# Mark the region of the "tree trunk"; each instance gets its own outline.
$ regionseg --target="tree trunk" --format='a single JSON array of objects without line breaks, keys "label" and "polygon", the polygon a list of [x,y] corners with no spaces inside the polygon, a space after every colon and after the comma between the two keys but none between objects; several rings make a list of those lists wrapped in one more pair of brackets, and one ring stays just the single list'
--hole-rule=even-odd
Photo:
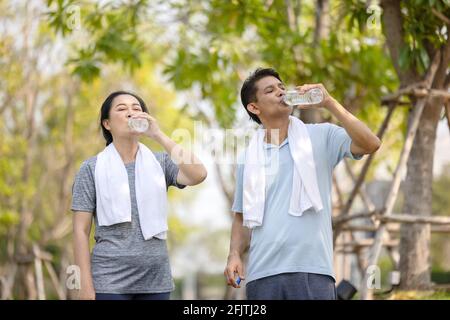
[{"label": "tree trunk", "polygon": [[326,38],[329,32],[329,0],[316,0],[315,21],[315,25],[313,45],[317,46],[321,39]]},{"label": "tree trunk", "polygon": [[[429,101],[424,110],[407,165],[407,174],[404,187],[405,199],[403,212],[419,216],[430,216],[432,209],[432,197],[433,163],[435,147],[436,131],[442,102],[434,99]],[[401,289],[429,289],[431,285],[430,246],[431,233],[429,224],[402,224],[401,229],[400,255]]]},{"label": "tree trunk", "polygon": [[[321,40],[328,38],[329,32],[329,0],[316,0],[315,9],[315,25],[313,43],[313,47],[316,48],[319,46]],[[308,123],[318,123],[322,122],[322,117],[320,111],[316,108],[301,110],[300,114],[300,118],[303,122]]]},{"label": "tree trunk", "polygon": [[[444,101],[441,97],[430,98],[423,112],[407,166],[408,171],[405,182],[405,195],[404,212],[419,216],[430,216],[432,211],[432,195],[433,165],[437,127]],[[430,225],[418,224],[405,224],[401,226],[400,265],[401,278],[400,289],[429,289],[431,284],[430,237],[431,239]],[[433,89],[448,90],[448,65],[450,61],[450,37],[446,45],[436,50],[441,50],[441,61],[432,85]]]},{"label": "tree trunk", "polygon": [[[407,173],[404,186],[405,200],[403,212],[419,216],[431,216],[432,194],[433,166],[436,132],[443,100],[435,98],[429,100],[423,112],[407,164]],[[401,225],[400,258],[399,266],[401,274],[400,289],[427,289],[431,286],[430,265],[430,225],[424,224],[405,224]],[[386,42],[402,88],[415,82],[422,80],[413,67],[406,69],[401,69],[399,65],[400,50],[405,46],[405,38],[400,0],[382,0],[380,4],[383,9],[383,31],[386,37]],[[450,55],[449,39],[446,45],[440,48],[429,48],[428,53],[431,60],[436,50],[441,50],[441,60],[435,76],[432,88],[445,90],[447,86],[445,81]]]}]

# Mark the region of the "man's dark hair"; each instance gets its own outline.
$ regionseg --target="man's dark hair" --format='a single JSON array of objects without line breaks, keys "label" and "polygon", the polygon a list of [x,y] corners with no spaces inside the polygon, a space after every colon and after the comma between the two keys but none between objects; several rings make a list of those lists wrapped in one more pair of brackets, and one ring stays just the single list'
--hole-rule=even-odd
[{"label": "man's dark hair", "polygon": [[251,118],[260,125],[261,123],[260,119],[256,115],[247,110],[247,105],[252,102],[257,102],[256,92],[257,92],[256,82],[265,77],[272,76],[276,78],[281,81],[282,81],[277,71],[271,68],[258,68],[245,80],[241,89],[241,101],[244,107]]}]

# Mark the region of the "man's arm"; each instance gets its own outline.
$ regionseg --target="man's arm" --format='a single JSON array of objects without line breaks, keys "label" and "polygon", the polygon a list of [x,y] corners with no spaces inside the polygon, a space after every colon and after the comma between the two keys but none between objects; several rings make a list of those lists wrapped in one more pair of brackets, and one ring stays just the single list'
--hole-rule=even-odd
[{"label": "man's arm", "polygon": [[351,147],[351,152],[355,155],[371,154],[378,150],[381,144],[380,139],[373,133],[371,131],[364,122],[361,121],[343,107],[339,102],[334,99],[329,99],[331,101],[324,106],[337,118],[344,128],[352,140]]},{"label": "man's arm", "polygon": [[312,107],[323,107],[329,110],[342,124],[342,125],[352,140],[351,147],[351,152],[355,155],[371,154],[378,150],[381,145],[380,139],[361,121],[349,112],[336,100],[331,96],[323,85],[319,83],[320,84],[305,84],[296,88],[301,94],[313,88],[320,88],[324,96],[323,100],[320,104],[305,107],[299,106],[300,109]]},{"label": "man's arm", "polygon": [[236,255],[242,256],[245,251],[247,250],[250,243],[250,230],[243,226],[243,214],[237,211],[234,216],[231,235],[229,255],[238,254]]},{"label": "man's arm", "polygon": [[237,274],[242,280],[245,279],[242,257],[244,253],[247,249],[250,243],[250,239],[251,231],[247,228],[243,226],[243,214],[236,212],[233,220],[231,233],[230,248],[227,265],[224,271],[224,275],[226,276],[228,285],[230,285],[236,288],[240,288],[240,286],[235,282],[236,278],[235,274]]}]

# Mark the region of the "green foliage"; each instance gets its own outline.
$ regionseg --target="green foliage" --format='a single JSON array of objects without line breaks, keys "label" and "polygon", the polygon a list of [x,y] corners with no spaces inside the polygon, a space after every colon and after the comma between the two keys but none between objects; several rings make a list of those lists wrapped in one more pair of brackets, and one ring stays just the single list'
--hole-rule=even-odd
[{"label": "green foliage", "polygon": [[84,81],[89,82],[94,78],[100,76],[100,63],[99,59],[95,57],[95,52],[92,50],[84,49],[80,49],[76,58],[68,59],[68,66],[73,65],[73,74],[77,75]]},{"label": "green foliage", "polygon": [[[236,113],[236,105],[239,105],[238,90],[246,74],[257,66],[271,66],[276,68],[287,83],[293,84],[323,82],[332,94],[339,99],[343,99],[348,93],[350,87],[354,86],[354,97],[361,105],[373,103],[377,104],[382,91],[390,91],[396,86],[396,80],[389,60],[385,55],[381,46],[365,43],[366,39],[353,32],[330,33],[329,38],[323,40],[317,46],[313,46],[313,9],[309,3],[305,3],[301,9],[304,14],[296,16],[298,29],[290,26],[285,15],[289,9],[284,1],[275,1],[269,5],[263,1],[202,1],[202,5],[188,1],[184,3],[180,16],[185,12],[203,17],[192,28],[190,33],[181,32],[175,57],[164,70],[177,89],[186,90],[196,85],[200,86],[203,98],[212,102],[218,122],[225,127],[233,123]],[[187,27],[184,23],[179,29],[184,31]],[[294,13],[300,13],[294,3]]]},{"label": "green foliage", "polygon": [[445,290],[437,290],[433,291],[396,291],[391,294],[384,296],[384,299],[395,300],[450,300],[450,293]]},{"label": "green foliage", "polygon": [[449,195],[450,185],[450,165],[446,165],[442,170],[442,174],[433,181],[433,189],[432,210],[433,214],[437,215],[441,215],[450,216],[450,199]]},{"label": "green foliage", "polygon": [[[443,20],[439,17],[438,13],[446,17],[450,16],[450,2],[447,0],[414,0],[410,1],[401,1],[402,18],[404,34],[403,45],[400,50],[399,61],[400,68],[404,70],[414,68],[418,74],[423,74],[430,64],[430,54],[434,48],[438,48],[446,42],[445,38],[448,31]],[[367,22],[377,14],[375,8],[366,7],[366,1],[360,0],[344,0],[340,4],[341,17],[347,17],[348,29],[357,29],[361,33],[367,33]],[[389,33],[389,30],[384,31]]]},{"label": "green foliage", "polygon": [[444,0],[416,0],[412,1],[402,1],[402,7],[403,11],[405,35],[406,35],[405,42],[406,46],[402,48],[402,52],[400,58],[400,65],[406,68],[411,67],[415,67],[419,73],[423,73],[428,68],[430,61],[427,51],[427,45],[437,48],[446,43],[445,35],[447,31],[443,31],[444,23],[434,12],[438,12],[447,17],[450,16],[450,5],[448,1]]},{"label": "green foliage", "polygon": [[18,224],[19,220],[19,215],[18,213],[11,210],[1,210],[0,215],[0,235],[4,235],[7,233],[8,229]]},{"label": "green foliage", "polygon": [[[82,161],[98,153],[105,146],[98,122],[101,103],[111,91],[121,89],[133,91],[142,96],[150,107],[150,112],[159,122],[162,129],[169,135],[179,126],[191,131],[193,127],[191,119],[178,108],[173,88],[162,83],[158,65],[165,56],[165,48],[156,43],[146,43],[146,50],[141,50],[135,33],[129,33],[127,28],[119,31],[127,25],[133,27],[141,17],[143,2],[133,2],[133,9],[109,5],[103,15],[87,14],[88,8],[102,9],[85,1],[81,4],[70,1],[48,1],[55,15],[61,14],[72,5],[82,5],[82,20],[86,28],[100,27],[89,40],[100,40],[100,44],[72,42],[75,30],[54,29],[54,23],[65,19],[42,20],[42,12],[35,11],[25,4],[15,7],[17,11],[10,15],[11,4],[0,12],[0,18],[5,25],[18,25],[27,30],[28,39],[24,41],[25,32],[16,35],[13,29],[0,35],[0,251],[1,270],[12,249],[14,255],[20,223],[24,226],[25,243],[32,241],[53,254],[53,264],[58,273],[63,264],[62,257],[72,259],[71,232],[71,195],[73,179]],[[174,241],[178,245],[189,231],[182,222],[171,218],[169,223],[174,233]],[[128,68],[127,63],[137,64],[133,54],[141,59],[139,68]],[[177,201],[180,195],[172,191],[169,195],[171,201]],[[151,141],[143,141],[154,149],[161,148]],[[30,212],[29,222],[24,220],[23,212]],[[107,46],[118,41],[120,46],[113,49]],[[113,23],[108,30],[103,30],[104,23]],[[55,61],[51,60],[55,53],[60,58]],[[67,64],[62,60],[63,56],[68,56]],[[148,31],[144,36],[155,36]],[[120,42],[114,33],[121,38],[124,42]],[[48,28],[49,21],[53,29]]]},{"label": "green foliage", "polygon": [[[29,238],[40,242],[59,221],[69,218],[62,211],[70,206],[71,181],[81,161],[101,150],[104,142],[98,127],[98,114],[102,100],[110,91],[123,88],[137,91],[150,106],[150,111],[159,121],[161,127],[169,136],[177,128],[185,128],[192,132],[193,124],[188,112],[197,109],[198,101],[189,100],[183,109],[177,108],[174,90],[199,93],[200,99],[212,108],[214,119],[223,129],[235,125],[237,110],[242,108],[239,99],[239,88],[249,72],[260,66],[269,66],[277,69],[286,83],[293,85],[322,82],[331,94],[360,117],[373,131],[378,128],[387,110],[380,108],[380,97],[397,89],[398,81],[387,51],[381,27],[368,28],[368,21],[373,15],[362,0],[331,1],[330,32],[321,39],[315,39],[315,1],[290,1],[236,0],[104,1],[47,0],[46,15],[36,20],[36,33],[30,34],[29,51],[17,44],[17,38],[25,34],[0,34],[0,207],[0,256],[4,258],[9,234],[17,231],[22,205],[26,204],[33,213],[33,220],[27,234]],[[450,17],[450,0],[412,0],[402,2],[402,12],[405,34],[399,60],[400,68],[414,68],[422,74],[430,62],[430,49],[437,48],[445,41],[446,28],[436,12]],[[396,110],[380,154],[375,160],[375,166],[383,159],[384,164],[393,169],[406,132],[406,110]],[[433,197],[433,212],[448,215],[450,206],[448,198],[449,178],[447,174],[435,181]],[[42,68],[42,62],[35,57],[44,57],[60,43],[67,52],[66,64],[51,63],[53,68]],[[171,217],[169,223],[174,236],[170,245],[175,246],[183,242],[191,230],[176,217]],[[47,248],[58,261],[67,248],[68,235],[61,240],[47,243]],[[0,2],[0,17],[7,25],[15,17],[25,16],[11,11],[5,3]],[[160,24],[160,15],[170,15],[175,21],[167,26]],[[32,159],[28,179],[24,178],[25,161],[28,155]],[[35,140],[29,138],[29,118],[34,116],[33,129]],[[37,102],[34,109],[30,108],[29,102],[34,93]],[[219,252],[218,241],[211,244],[212,252]],[[170,199],[179,199],[177,192],[170,191]],[[148,140],[148,144],[156,150],[158,145]],[[173,87],[162,84],[166,78]],[[289,21],[288,12],[294,19]]]},{"label": "green foliage", "polygon": [[47,0],[47,6],[49,7],[55,5],[56,8],[48,12],[49,25],[54,28],[57,32],[61,32],[63,36],[71,32],[71,28],[67,22],[68,16],[68,12],[70,7],[75,5],[76,1],[72,0]]},{"label": "green foliage", "polygon": [[79,41],[75,43],[74,56],[68,60],[68,66],[72,69],[72,73],[78,76],[84,81],[89,82],[100,75],[100,69],[104,64],[119,62],[127,69],[132,71],[141,65],[141,53],[143,49],[143,44],[138,34],[137,26],[142,20],[141,12],[145,12],[148,1],[134,1],[129,4],[116,5],[113,1],[102,4],[94,2],[81,2],[70,0],[48,0],[46,5],[50,8],[47,14],[49,24],[55,32],[63,36],[74,35],[81,35],[88,38],[88,41]]},{"label": "green foliage", "polygon": [[[431,241],[431,249],[432,265],[434,266],[436,281],[443,282],[445,279],[449,280],[450,265],[448,264],[449,258],[447,250],[450,247],[449,242],[450,240],[448,234],[442,234],[438,233],[436,234],[432,234]],[[445,216],[450,216],[450,199],[449,195],[450,185],[450,165],[448,165],[443,168],[442,173],[439,177],[435,178],[433,182],[432,205],[432,212],[434,215]]]}]

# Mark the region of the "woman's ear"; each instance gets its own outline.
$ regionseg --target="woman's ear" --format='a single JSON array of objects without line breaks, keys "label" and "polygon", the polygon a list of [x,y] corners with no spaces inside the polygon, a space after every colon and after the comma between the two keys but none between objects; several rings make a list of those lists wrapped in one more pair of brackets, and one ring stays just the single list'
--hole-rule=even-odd
[{"label": "woman's ear", "polygon": [[104,119],[102,123],[104,127],[108,130],[109,130],[111,129],[109,125],[109,121],[108,119]]},{"label": "woman's ear", "polygon": [[247,110],[252,113],[256,115],[259,115],[260,113],[260,111],[256,104],[252,103],[249,103],[247,106]]}]

